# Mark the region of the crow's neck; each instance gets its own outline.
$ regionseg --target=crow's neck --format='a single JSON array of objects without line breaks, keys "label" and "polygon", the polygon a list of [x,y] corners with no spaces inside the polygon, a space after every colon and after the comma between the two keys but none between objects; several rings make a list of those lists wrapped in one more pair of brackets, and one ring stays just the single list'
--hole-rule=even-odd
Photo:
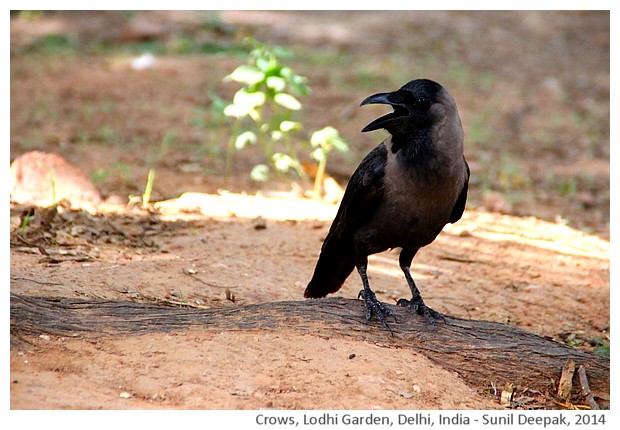
[{"label": "crow's neck", "polygon": [[425,164],[437,157],[437,150],[433,142],[431,130],[427,129],[423,129],[407,134],[398,134],[392,135],[392,142],[391,151],[395,154],[397,159],[407,165],[418,165]]}]

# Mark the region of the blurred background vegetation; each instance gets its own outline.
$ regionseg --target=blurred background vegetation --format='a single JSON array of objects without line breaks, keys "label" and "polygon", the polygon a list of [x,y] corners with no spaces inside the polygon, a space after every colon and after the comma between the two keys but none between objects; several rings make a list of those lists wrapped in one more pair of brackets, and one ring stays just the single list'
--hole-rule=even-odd
[{"label": "blurred background vegetation", "polygon": [[230,147],[235,135],[234,122],[223,111],[245,83],[226,78],[241,65],[249,65],[258,43],[278,53],[278,64],[294,71],[308,91],[290,91],[304,109],[291,109],[296,116],[278,119],[294,122],[288,132],[306,149],[293,151],[300,166],[320,163],[320,155],[311,144],[313,132],[328,126],[339,132],[336,147],[349,149],[329,153],[326,172],[344,186],[361,158],[385,136],[384,132],[360,134],[361,127],[385,111],[385,107],[358,108],[360,101],[371,93],[394,90],[413,78],[426,77],[442,83],[456,98],[466,132],[465,152],[472,169],[469,208],[556,220],[609,239],[610,20],[608,11],[195,11],[102,11],[72,12],[14,11],[11,15],[11,159],[33,149],[56,152],[83,168],[106,196],[126,196],[142,192],[149,170],[157,171],[151,200],[175,197],[185,191],[213,192],[223,188],[233,191],[310,191],[316,169],[302,168],[286,160],[291,174],[250,178],[253,167],[266,163],[264,148],[248,140]]}]

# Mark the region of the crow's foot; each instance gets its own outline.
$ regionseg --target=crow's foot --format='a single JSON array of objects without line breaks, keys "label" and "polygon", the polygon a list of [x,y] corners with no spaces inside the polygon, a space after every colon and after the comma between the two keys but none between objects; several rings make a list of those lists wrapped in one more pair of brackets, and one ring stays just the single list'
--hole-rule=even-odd
[{"label": "crow's foot", "polygon": [[431,325],[434,325],[436,320],[440,320],[445,322],[445,317],[440,313],[427,306],[422,299],[420,295],[415,299],[408,300],[406,299],[400,299],[396,302],[398,306],[409,307],[413,313],[416,313],[425,317]]},{"label": "crow's foot", "polygon": [[373,313],[384,327],[389,330],[392,335],[394,334],[392,328],[387,322],[386,317],[392,317],[395,323],[397,321],[396,316],[376,298],[375,293],[370,290],[361,290],[358,295],[358,298],[363,298],[366,311],[366,320],[367,322],[371,320]]}]

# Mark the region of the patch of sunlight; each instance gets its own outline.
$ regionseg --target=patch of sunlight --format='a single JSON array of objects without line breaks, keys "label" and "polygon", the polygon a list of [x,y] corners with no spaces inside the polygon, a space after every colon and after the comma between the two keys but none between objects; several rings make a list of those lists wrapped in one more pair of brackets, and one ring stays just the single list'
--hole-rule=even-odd
[{"label": "patch of sunlight", "polygon": [[290,194],[281,194],[276,197],[272,196],[240,194],[222,191],[219,195],[190,192],[184,193],[177,198],[154,203],[154,207],[161,212],[162,218],[166,219],[185,218],[192,214],[203,215],[215,218],[248,218],[253,219],[259,217],[275,220],[308,220],[331,221],[335,217],[338,207],[334,204],[329,204],[319,200],[303,198]]},{"label": "patch of sunlight", "polygon": [[456,235],[462,235],[466,234],[496,242],[514,242],[536,247],[562,254],[602,259],[603,260],[610,260],[610,242],[600,238],[572,228],[564,224],[548,222],[534,217],[518,217],[481,212],[466,212],[461,220],[453,225],[447,225],[444,230],[449,233]]}]

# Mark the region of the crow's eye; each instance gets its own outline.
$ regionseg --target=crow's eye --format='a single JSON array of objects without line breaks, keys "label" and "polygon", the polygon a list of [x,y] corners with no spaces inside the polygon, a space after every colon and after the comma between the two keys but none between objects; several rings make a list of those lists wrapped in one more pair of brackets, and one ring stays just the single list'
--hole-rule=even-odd
[{"label": "crow's eye", "polygon": [[430,99],[421,97],[418,97],[414,99],[414,105],[420,109],[421,109],[425,110],[429,108],[431,104],[432,104]]}]

